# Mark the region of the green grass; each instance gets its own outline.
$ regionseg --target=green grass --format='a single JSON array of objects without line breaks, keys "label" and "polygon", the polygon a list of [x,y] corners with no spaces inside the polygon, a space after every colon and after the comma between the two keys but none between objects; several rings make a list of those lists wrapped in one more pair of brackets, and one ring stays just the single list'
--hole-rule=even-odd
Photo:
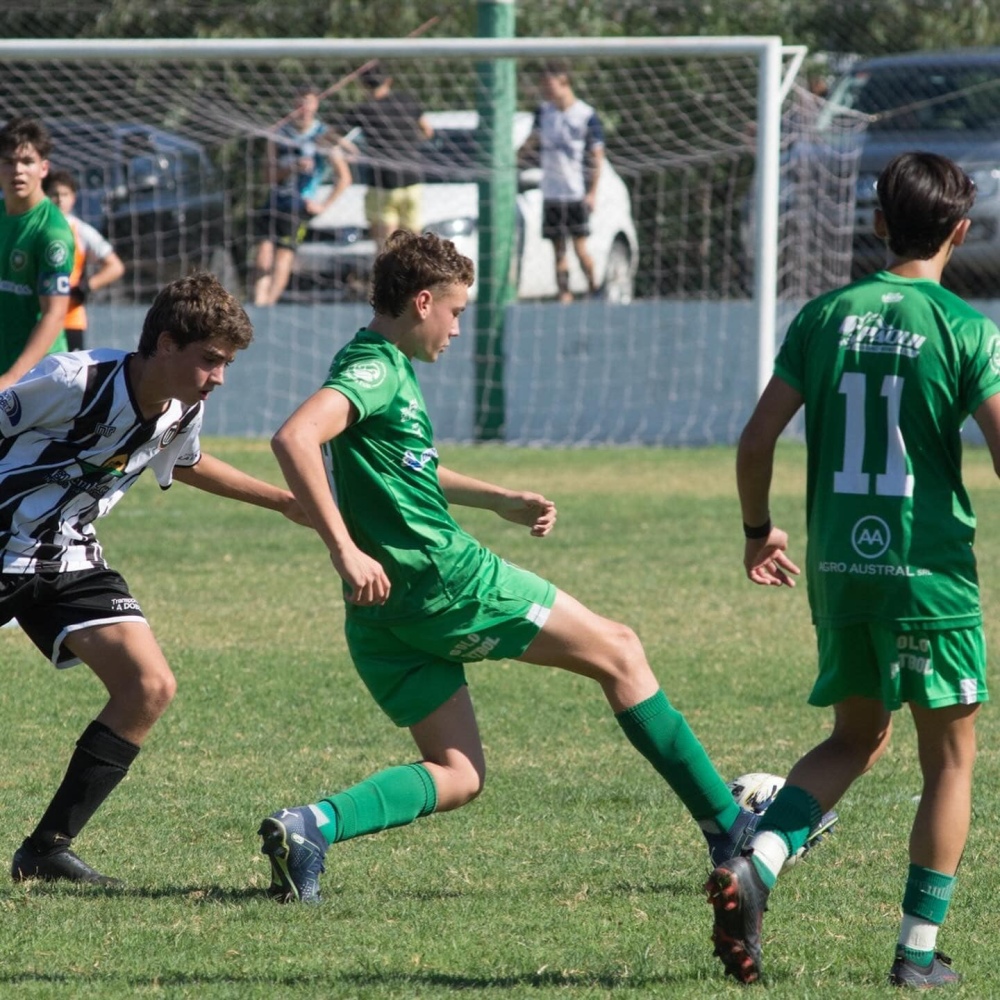
[{"label": "green grass", "polygon": [[[724,979],[709,946],[711,914],[700,889],[708,866],[700,833],[675,798],[625,741],[594,685],[578,678],[510,662],[475,665],[469,671],[490,769],[485,794],[466,809],[336,847],[329,854],[322,907],[277,907],[262,895],[269,876],[254,833],[261,817],[279,806],[309,801],[416,754],[406,733],[395,730],[369,701],[344,652],[339,586],[321,546],[306,531],[269,514],[176,486],[165,494],[143,481],[100,528],[108,559],[128,578],[179,678],[179,693],[128,777],[77,842],[84,858],[128,882],[123,892],[0,882],[0,997],[385,998],[444,997],[737,997],[744,989]],[[542,542],[482,511],[459,511],[463,523],[509,559],[530,566],[600,611],[636,626],[669,698],[683,710],[725,776],[758,769],[781,772],[828,730],[828,715],[804,705],[815,667],[805,590],[755,590],[742,576],[740,523],[729,449],[549,451],[445,448],[442,460],[474,475],[541,490],[559,503],[561,523]],[[766,995],[777,999],[895,996],[883,983],[891,958],[906,867],[906,841],[919,782],[911,723],[900,714],[892,748],[841,804],[841,831],[780,883],[765,924]],[[74,741],[102,703],[102,688],[85,667],[57,674],[18,631],[0,632],[0,778],[8,856],[37,819],[59,780]],[[1000,742],[995,710],[981,715],[975,818],[956,897],[940,943],[968,978],[955,997],[1000,996],[1000,972],[991,952],[1000,854]],[[998,649],[994,610],[1000,587],[1000,490],[984,453],[970,452],[966,467],[980,515],[980,561],[990,639]],[[804,556],[802,449],[780,450],[773,512],[791,533],[794,557]],[[213,452],[275,482],[278,474],[264,443],[216,441]]]}]

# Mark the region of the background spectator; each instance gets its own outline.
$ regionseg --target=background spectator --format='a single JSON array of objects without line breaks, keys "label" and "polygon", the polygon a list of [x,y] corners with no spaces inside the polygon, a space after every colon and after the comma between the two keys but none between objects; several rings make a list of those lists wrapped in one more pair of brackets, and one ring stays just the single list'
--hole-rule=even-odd
[{"label": "background spectator", "polygon": [[[318,117],[319,94],[317,89],[307,85],[299,90],[296,106],[288,120],[279,125],[273,138],[268,139],[268,160],[269,190],[267,199],[258,211],[257,226],[258,245],[255,264],[254,304],[260,306],[272,305],[279,300],[288,283],[296,250],[304,235],[308,219],[329,207],[352,184],[351,172],[342,151]],[[321,202],[315,198],[323,179],[323,151],[334,172],[334,183],[327,198]]]},{"label": "background spectator", "polygon": [[364,71],[360,78],[370,97],[346,113],[340,120],[339,127],[345,135],[355,129],[363,130],[370,172],[364,209],[372,236],[380,250],[388,234],[400,228],[419,233],[422,224],[421,143],[433,137],[434,131],[417,99],[409,93],[392,90],[393,78],[376,65]]},{"label": "background spectator", "polygon": [[567,251],[567,238],[572,240],[574,251],[586,276],[591,295],[597,292],[593,261],[588,251],[589,217],[594,208],[597,188],[604,157],[604,135],[600,120],[593,107],[576,97],[566,63],[555,61],[545,67],[540,76],[540,87],[545,100],[537,109],[533,134],[527,145],[529,153],[540,144],[541,154],[543,209],[543,236],[553,242],[560,301],[566,303],[574,300],[569,288],[569,265]]},{"label": "background spectator", "polygon": [[84,335],[87,328],[87,318],[84,304],[89,294],[120,280],[125,271],[124,264],[109,242],[96,228],[73,215],[78,191],[77,181],[68,170],[52,170],[43,181],[43,190],[57,207],[63,212],[73,231],[75,246],[73,269],[70,276],[70,300],[64,326],[69,350],[84,350]]}]

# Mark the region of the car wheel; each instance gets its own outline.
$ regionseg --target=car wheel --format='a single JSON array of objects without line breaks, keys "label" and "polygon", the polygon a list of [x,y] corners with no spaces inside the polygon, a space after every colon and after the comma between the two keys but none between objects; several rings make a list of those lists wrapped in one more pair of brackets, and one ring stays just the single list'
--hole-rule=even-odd
[{"label": "car wheel", "polygon": [[605,301],[616,304],[628,304],[633,300],[634,292],[634,279],[631,266],[631,253],[626,241],[617,238],[610,249],[606,265],[603,290]]}]

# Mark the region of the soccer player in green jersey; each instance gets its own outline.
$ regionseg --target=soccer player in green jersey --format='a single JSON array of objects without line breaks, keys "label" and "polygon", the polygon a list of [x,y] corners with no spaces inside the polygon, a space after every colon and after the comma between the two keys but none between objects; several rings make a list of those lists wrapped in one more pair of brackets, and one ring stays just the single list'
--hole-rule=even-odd
[{"label": "soccer player in green jersey", "polygon": [[793,321],[776,362],[775,371],[740,439],[737,478],[746,538],[744,563],[750,580],[764,586],[792,586],[798,569],[786,553],[787,534],[769,520],[769,494],[776,441],[799,407],[805,406],[807,454],[807,591],[818,638],[819,671],[809,702],[834,708],[833,734],[798,760],[744,853],[713,870],[706,887],[715,912],[714,943],[726,970],[744,983],[760,978],[760,929],[765,903],[786,858],[802,844],[816,816],[833,806],[856,779],[874,765],[889,743],[893,711],[907,703],[915,725],[924,786],[910,836],[910,865],[903,898],[903,920],[889,980],[897,986],[935,987],[959,980],[936,946],[937,932],[946,915],[970,822],[976,714],[987,698],[986,657],[974,554],[975,517],[962,479],[960,428],[970,413],[980,427],[1000,473],[1000,333],[995,324],[939,285],[943,268],[966,237],[976,188],[962,170],[941,155],[908,152],[894,159],[879,177],[876,233],[887,241],[891,262],[888,269],[811,301]]},{"label": "soccer player in green jersey", "polygon": [[24,116],[12,118],[0,131],[0,190],[4,194],[0,207],[0,392],[8,388],[50,352],[68,350],[63,328],[70,297],[70,277],[74,262],[74,239],[68,220],[43,192],[43,180],[48,175],[51,138],[40,120]]},{"label": "soccer player in green jersey", "polygon": [[628,738],[672,787],[705,833],[715,862],[737,853],[755,816],[741,811],[680,712],[665,697],[631,628],[599,616],[537,575],[504,562],[458,526],[451,513],[452,504],[490,509],[542,539],[556,522],[556,505],[544,496],[475,480],[441,465],[412,361],[435,362],[456,335],[474,275],[473,266],[449,241],[399,230],[390,236],[375,263],[372,300],[375,316],[335,357],[325,384],[296,410],[274,436],[273,447],[288,483],[322,538],[345,587],[347,641],[353,661],[374,699],[396,725],[409,728],[421,756],[418,762],[389,768],[346,790],[307,806],[281,810],[261,822],[262,848],[272,863],[271,894],[281,901],[317,902],[324,856],[329,845],[465,805],[483,790],[485,758],[464,671],[465,662],[507,658],[564,669],[597,681]]}]

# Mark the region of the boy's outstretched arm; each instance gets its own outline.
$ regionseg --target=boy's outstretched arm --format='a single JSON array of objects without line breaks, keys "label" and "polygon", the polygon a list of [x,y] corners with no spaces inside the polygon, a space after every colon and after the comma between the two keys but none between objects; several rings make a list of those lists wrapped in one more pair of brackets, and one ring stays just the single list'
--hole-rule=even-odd
[{"label": "boy's outstretched arm", "polygon": [[173,473],[175,479],[212,494],[277,511],[298,524],[310,526],[310,522],[293,494],[288,490],[262,481],[213,456],[203,452],[199,461],[193,466],[175,466]]},{"label": "boy's outstretched arm", "polygon": [[272,449],[290,487],[312,525],[327,546],[334,568],[351,589],[349,600],[358,605],[384,604],[389,595],[390,582],[381,565],[354,544],[333,497],[321,451],[322,446],[340,434],[355,420],[356,412],[346,396],[332,388],[321,388],[304,402],[285,422],[272,439]]},{"label": "boy's outstretched arm", "polygon": [[556,524],[557,511],[554,503],[538,493],[511,490],[466,476],[439,465],[438,470],[439,483],[446,498],[450,504],[487,509],[512,522],[529,526],[534,537],[545,537]]},{"label": "boy's outstretched arm", "polygon": [[778,377],[771,378],[741,436],[737,453],[737,485],[745,528],[761,528],[762,534],[745,539],[744,564],[748,578],[754,583],[767,586],[795,586],[794,578],[800,571],[798,567],[786,554],[788,535],[770,522],[769,498],[776,444],[782,432],[803,402],[803,397],[796,389]]}]

